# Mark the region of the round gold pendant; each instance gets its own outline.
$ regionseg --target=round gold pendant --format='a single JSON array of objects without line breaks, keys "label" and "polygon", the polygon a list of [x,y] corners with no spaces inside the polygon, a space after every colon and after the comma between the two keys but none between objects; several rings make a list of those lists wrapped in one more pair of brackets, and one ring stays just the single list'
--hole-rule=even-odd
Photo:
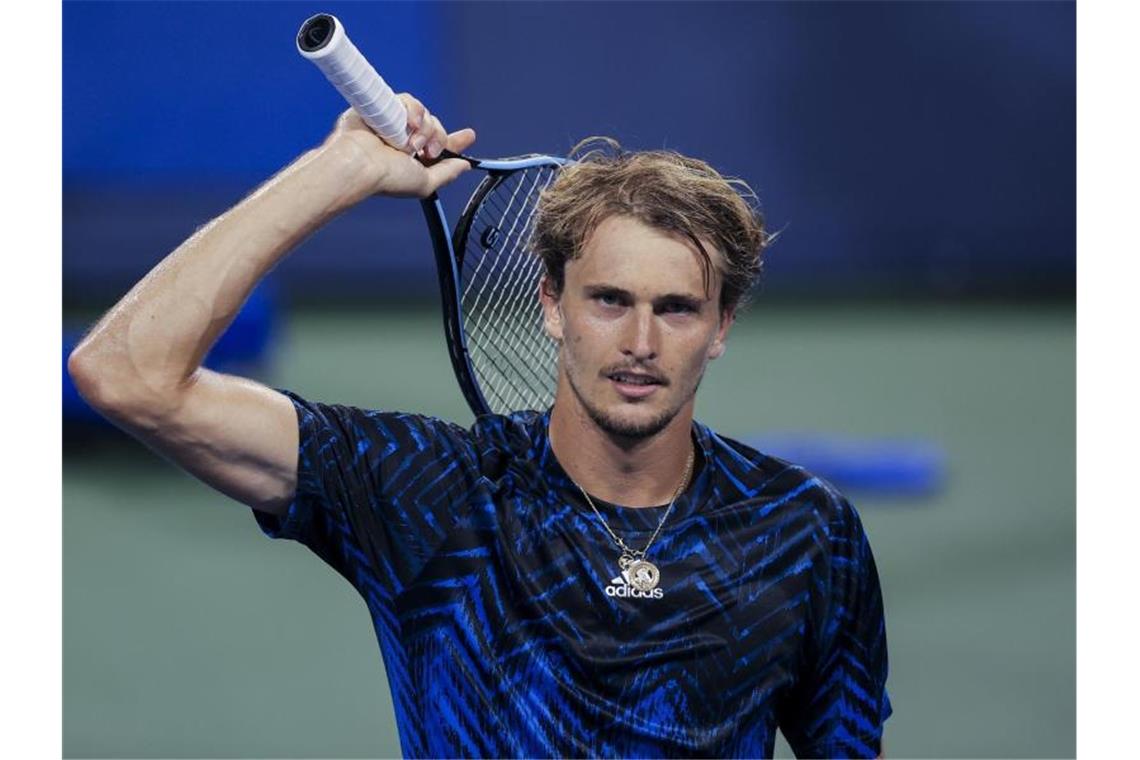
[{"label": "round gold pendant", "polygon": [[646,592],[653,590],[658,584],[660,577],[659,569],[653,564],[645,560],[635,560],[629,564],[626,570],[626,575],[631,585],[639,591]]}]

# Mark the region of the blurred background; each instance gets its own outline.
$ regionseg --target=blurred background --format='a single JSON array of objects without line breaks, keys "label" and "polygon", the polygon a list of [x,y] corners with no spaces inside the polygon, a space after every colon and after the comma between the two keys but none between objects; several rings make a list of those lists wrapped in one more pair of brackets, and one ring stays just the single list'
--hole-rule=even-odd
[{"label": "blurred background", "polygon": [[[705,380],[697,416],[720,431],[816,469],[845,489],[861,511],[876,555],[886,602],[894,715],[886,724],[885,749],[893,757],[1066,757],[1075,755],[1075,10],[1072,3],[203,3],[63,3],[63,357],[95,319],[182,240],[327,134],[344,103],[292,43],[303,19],[331,11],[395,89],[415,92],[453,129],[470,125],[480,132],[473,154],[564,153],[582,137],[606,133],[632,149],[669,148],[697,156],[753,185],[779,241],[770,251],[762,283]],[[102,422],[84,405],[64,378],[64,752],[67,757],[366,757],[399,755],[384,669],[364,604],[351,587],[300,546],[264,539],[245,508],[216,494]],[[373,198],[314,235],[270,276],[211,354],[208,362],[320,400],[433,414],[467,424],[471,420],[448,363],[429,241],[416,203]],[[456,214],[471,187],[460,183],[443,194]]]}]

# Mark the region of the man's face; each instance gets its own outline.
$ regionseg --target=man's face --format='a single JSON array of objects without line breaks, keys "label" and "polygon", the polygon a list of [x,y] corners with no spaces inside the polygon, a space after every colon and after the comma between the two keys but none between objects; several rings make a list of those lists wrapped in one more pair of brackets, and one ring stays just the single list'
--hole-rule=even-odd
[{"label": "man's face", "polygon": [[[704,288],[701,257],[691,242],[626,216],[614,216],[601,223],[587,241],[580,256],[566,264],[563,293],[557,298],[544,289],[541,295],[547,331],[560,342],[559,377],[559,402],[578,404],[600,428],[611,434],[636,439],[660,433],[683,409],[691,416],[695,393],[708,361],[721,356],[732,316],[719,313],[720,274],[715,272],[707,294]],[[704,243],[715,264],[719,264],[719,252]]]}]

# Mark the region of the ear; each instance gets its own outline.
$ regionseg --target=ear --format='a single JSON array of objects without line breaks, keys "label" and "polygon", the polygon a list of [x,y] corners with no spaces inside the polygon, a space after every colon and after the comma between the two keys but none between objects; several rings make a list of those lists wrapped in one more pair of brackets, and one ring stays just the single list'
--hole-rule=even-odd
[{"label": "ear", "polygon": [[549,336],[559,343],[563,340],[563,322],[559,295],[554,294],[553,285],[545,274],[541,278],[538,287],[539,291],[538,296],[543,309],[545,331]]},{"label": "ear", "polygon": [[722,313],[719,327],[715,337],[708,351],[707,355],[709,360],[716,359],[723,355],[726,349],[726,344],[727,334],[735,319],[735,314],[733,310],[726,310]]}]

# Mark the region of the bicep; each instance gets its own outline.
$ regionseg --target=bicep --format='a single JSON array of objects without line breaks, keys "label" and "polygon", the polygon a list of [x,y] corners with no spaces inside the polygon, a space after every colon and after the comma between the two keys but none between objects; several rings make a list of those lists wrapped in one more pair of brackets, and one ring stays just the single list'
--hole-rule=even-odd
[{"label": "bicep", "polygon": [[158,420],[144,423],[120,423],[145,443],[211,487],[255,509],[272,514],[283,514],[293,498],[297,481],[298,423],[293,403],[287,396],[252,380],[201,369],[178,394],[177,403]]}]

